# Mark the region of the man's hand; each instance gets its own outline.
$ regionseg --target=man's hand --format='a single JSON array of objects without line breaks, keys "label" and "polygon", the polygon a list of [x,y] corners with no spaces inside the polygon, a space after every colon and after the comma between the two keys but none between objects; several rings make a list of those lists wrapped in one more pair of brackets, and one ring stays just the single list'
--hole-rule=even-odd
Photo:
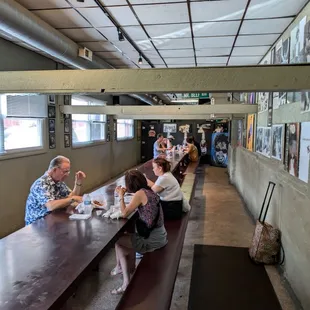
[{"label": "man's hand", "polygon": [[81,185],[83,181],[86,177],[86,174],[84,172],[80,171],[78,171],[75,175],[75,183],[79,185]]},{"label": "man's hand", "polygon": [[81,203],[83,201],[83,197],[81,196],[73,195],[75,196],[71,196],[71,199],[74,199],[76,202]]}]

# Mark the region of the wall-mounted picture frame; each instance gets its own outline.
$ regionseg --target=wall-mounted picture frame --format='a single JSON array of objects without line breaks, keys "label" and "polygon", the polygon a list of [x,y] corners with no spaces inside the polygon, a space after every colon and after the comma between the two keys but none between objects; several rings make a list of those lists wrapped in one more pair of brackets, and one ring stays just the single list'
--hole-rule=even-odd
[{"label": "wall-mounted picture frame", "polygon": [[55,95],[48,95],[48,103],[51,104],[55,104]]},{"label": "wall-mounted picture frame", "polygon": [[49,119],[48,122],[49,128],[48,128],[50,133],[55,132],[55,119]]},{"label": "wall-mounted picture frame", "polygon": [[49,133],[49,149],[55,149],[56,147],[56,142],[55,133]]},{"label": "wall-mounted picture frame", "polygon": [[71,96],[67,95],[65,95],[64,98],[64,105],[70,105],[70,100]]},{"label": "wall-mounted picture frame", "polygon": [[71,143],[70,134],[64,134],[64,146],[65,148],[69,148],[71,145]]},{"label": "wall-mounted picture frame", "polygon": [[48,108],[48,118],[55,118],[56,116],[56,108],[55,106],[49,105]]},{"label": "wall-mounted picture frame", "polygon": [[64,133],[70,133],[70,119],[65,119],[64,122]]},{"label": "wall-mounted picture frame", "polygon": [[164,123],[163,126],[163,132],[166,133],[176,133],[177,131],[177,124],[175,123]]}]

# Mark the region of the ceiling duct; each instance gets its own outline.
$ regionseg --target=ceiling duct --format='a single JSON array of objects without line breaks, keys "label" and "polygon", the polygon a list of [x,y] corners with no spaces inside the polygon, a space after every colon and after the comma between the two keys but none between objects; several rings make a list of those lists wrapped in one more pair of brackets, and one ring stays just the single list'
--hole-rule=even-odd
[{"label": "ceiling duct", "polygon": [[[64,63],[79,69],[114,69],[112,66],[94,54],[91,62],[78,56],[79,45],[48,24],[13,0],[0,0],[0,30],[13,37],[33,47],[42,51]],[[157,103],[150,98],[144,95],[134,95],[133,97],[138,99],[148,104],[153,105]]]}]

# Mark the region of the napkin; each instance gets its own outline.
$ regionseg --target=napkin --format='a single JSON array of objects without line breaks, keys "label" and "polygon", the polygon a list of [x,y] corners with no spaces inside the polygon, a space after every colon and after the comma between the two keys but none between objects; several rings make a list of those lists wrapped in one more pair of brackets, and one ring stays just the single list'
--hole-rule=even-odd
[{"label": "napkin", "polygon": [[118,219],[122,217],[122,214],[120,210],[118,210],[116,211],[110,215],[110,218],[113,219]]},{"label": "napkin", "polygon": [[102,214],[102,217],[107,217],[105,218],[111,217],[109,216],[113,213],[111,212],[113,211],[109,210]]},{"label": "napkin", "polygon": [[71,214],[73,215],[69,216],[69,219],[72,220],[85,220],[90,218],[91,216],[91,214]]}]

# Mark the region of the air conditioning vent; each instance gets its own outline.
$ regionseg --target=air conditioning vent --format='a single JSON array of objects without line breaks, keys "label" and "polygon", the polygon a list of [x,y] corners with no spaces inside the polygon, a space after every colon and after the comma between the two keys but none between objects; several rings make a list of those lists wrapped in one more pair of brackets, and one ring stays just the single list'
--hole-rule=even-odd
[{"label": "air conditioning vent", "polygon": [[80,48],[79,49],[79,57],[81,57],[90,61],[92,61],[93,52],[87,48],[86,47],[82,47]]}]

